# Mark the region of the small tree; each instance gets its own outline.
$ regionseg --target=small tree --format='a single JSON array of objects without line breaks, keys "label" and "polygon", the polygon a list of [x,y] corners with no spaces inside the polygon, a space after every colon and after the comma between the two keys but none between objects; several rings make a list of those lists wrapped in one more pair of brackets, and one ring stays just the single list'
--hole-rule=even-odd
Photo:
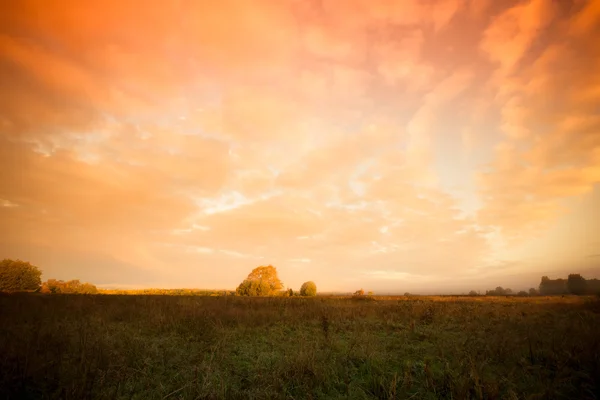
[{"label": "small tree", "polygon": [[355,296],[362,296],[364,295],[364,291],[362,288],[360,289],[355,292],[354,293]]},{"label": "small tree", "polygon": [[468,295],[474,297],[474,296],[478,296],[478,294],[475,290],[471,290]]},{"label": "small tree", "polygon": [[3,259],[0,263],[0,291],[5,291],[9,292],[18,291],[31,291],[39,289],[41,284],[41,272],[39,268],[27,262],[20,260]]},{"label": "small tree", "polygon": [[534,288],[530,288],[529,291],[529,295],[531,296],[535,296],[539,295],[539,291],[538,290]]},{"label": "small tree", "polygon": [[302,284],[300,291],[301,296],[316,296],[317,292],[317,288],[315,283],[311,281],[309,281]]},{"label": "small tree", "polygon": [[527,291],[519,291],[517,294],[517,296],[523,297],[527,297],[529,295]]},{"label": "small tree", "polygon": [[289,287],[288,292],[289,297],[293,297],[294,296],[294,292],[292,288],[290,288]]}]

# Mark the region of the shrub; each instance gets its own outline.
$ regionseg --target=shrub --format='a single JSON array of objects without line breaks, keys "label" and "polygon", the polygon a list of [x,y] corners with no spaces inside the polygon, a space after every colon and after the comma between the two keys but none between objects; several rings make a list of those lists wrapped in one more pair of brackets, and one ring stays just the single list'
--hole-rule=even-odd
[{"label": "shrub", "polygon": [[315,283],[311,281],[309,281],[302,284],[300,291],[301,296],[316,296],[317,292],[317,288]]}]

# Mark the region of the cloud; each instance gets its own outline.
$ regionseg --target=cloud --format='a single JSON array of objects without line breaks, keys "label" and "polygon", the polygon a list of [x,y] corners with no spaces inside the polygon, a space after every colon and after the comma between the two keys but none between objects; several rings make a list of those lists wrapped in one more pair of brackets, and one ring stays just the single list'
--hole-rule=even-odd
[{"label": "cloud", "polygon": [[[598,35],[571,38],[567,35],[593,7],[588,5],[566,19],[562,17],[561,23],[553,22],[557,13],[544,2],[531,2],[511,9],[507,13],[518,20],[523,43],[511,64],[516,66],[516,59],[522,60],[520,68],[498,82],[498,101],[501,106],[502,130],[505,135],[497,147],[496,156],[489,171],[480,175],[480,183],[485,204],[480,213],[481,222],[502,227],[506,234],[514,238],[530,237],[533,232],[541,233],[562,214],[569,211],[565,201],[591,192],[594,185],[600,181],[599,166],[600,137],[598,133],[598,116],[592,105],[598,98],[589,94],[589,78],[594,76],[593,67],[600,59],[600,54],[593,45]],[[542,36],[539,41],[558,38],[535,53],[526,51],[533,41],[533,34]],[[505,32],[508,28],[496,20],[490,29]],[[585,54],[589,62],[581,62],[581,54]],[[509,65],[500,63],[499,71]],[[483,43],[488,44],[490,39],[486,38]]]},{"label": "cloud", "polygon": [[[261,0],[251,5],[235,1],[178,3],[115,1],[76,3],[27,0],[7,5],[0,18],[0,163],[3,173],[0,178],[0,249],[10,257],[31,257],[50,277],[83,279],[106,285],[234,287],[256,264],[275,264],[286,283],[294,288],[310,278],[325,290],[349,290],[364,281],[377,291],[419,286],[459,288],[458,280],[491,282],[520,268],[536,271],[538,235],[549,235],[561,220],[573,214],[577,200],[588,199],[600,177],[599,117],[600,81],[594,73],[600,65],[596,4],[584,1],[567,11],[558,5],[536,0],[506,4],[457,0],[391,2],[382,0],[315,3]],[[597,253],[566,240],[560,246],[566,261]],[[516,239],[528,250],[509,251]],[[509,268],[498,260],[514,262]]]},{"label": "cloud", "polygon": [[506,10],[493,19],[489,27],[485,30],[481,46],[492,62],[500,64],[500,70],[502,74],[509,74],[520,62],[540,32],[547,28],[556,15],[556,8],[554,3],[541,0],[533,0],[520,3]]}]

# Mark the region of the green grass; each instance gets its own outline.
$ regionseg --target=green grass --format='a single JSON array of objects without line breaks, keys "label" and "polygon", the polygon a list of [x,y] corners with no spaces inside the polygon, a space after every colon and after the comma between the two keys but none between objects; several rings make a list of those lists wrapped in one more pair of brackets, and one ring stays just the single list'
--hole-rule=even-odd
[{"label": "green grass", "polygon": [[13,295],[0,298],[0,398],[21,399],[114,399],[350,399],[593,399],[600,398],[600,302],[591,298],[418,298],[375,298],[375,302],[344,298],[260,298],[92,295]]}]

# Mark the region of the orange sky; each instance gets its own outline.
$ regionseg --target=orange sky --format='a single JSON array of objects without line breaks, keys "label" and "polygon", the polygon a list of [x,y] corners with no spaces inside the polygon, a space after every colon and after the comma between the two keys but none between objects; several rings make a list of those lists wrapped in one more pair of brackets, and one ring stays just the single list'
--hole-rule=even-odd
[{"label": "orange sky", "polygon": [[175,287],[234,288],[254,266],[274,264],[287,287],[297,288],[306,280],[315,280],[320,290],[364,290],[406,292],[482,290],[500,285],[518,289],[538,285],[541,275],[563,276],[572,271],[600,278],[600,1],[385,0],[220,0],[126,1],[22,0],[3,2],[0,13],[0,258],[23,258],[43,268],[43,278],[79,279],[107,287]]}]

